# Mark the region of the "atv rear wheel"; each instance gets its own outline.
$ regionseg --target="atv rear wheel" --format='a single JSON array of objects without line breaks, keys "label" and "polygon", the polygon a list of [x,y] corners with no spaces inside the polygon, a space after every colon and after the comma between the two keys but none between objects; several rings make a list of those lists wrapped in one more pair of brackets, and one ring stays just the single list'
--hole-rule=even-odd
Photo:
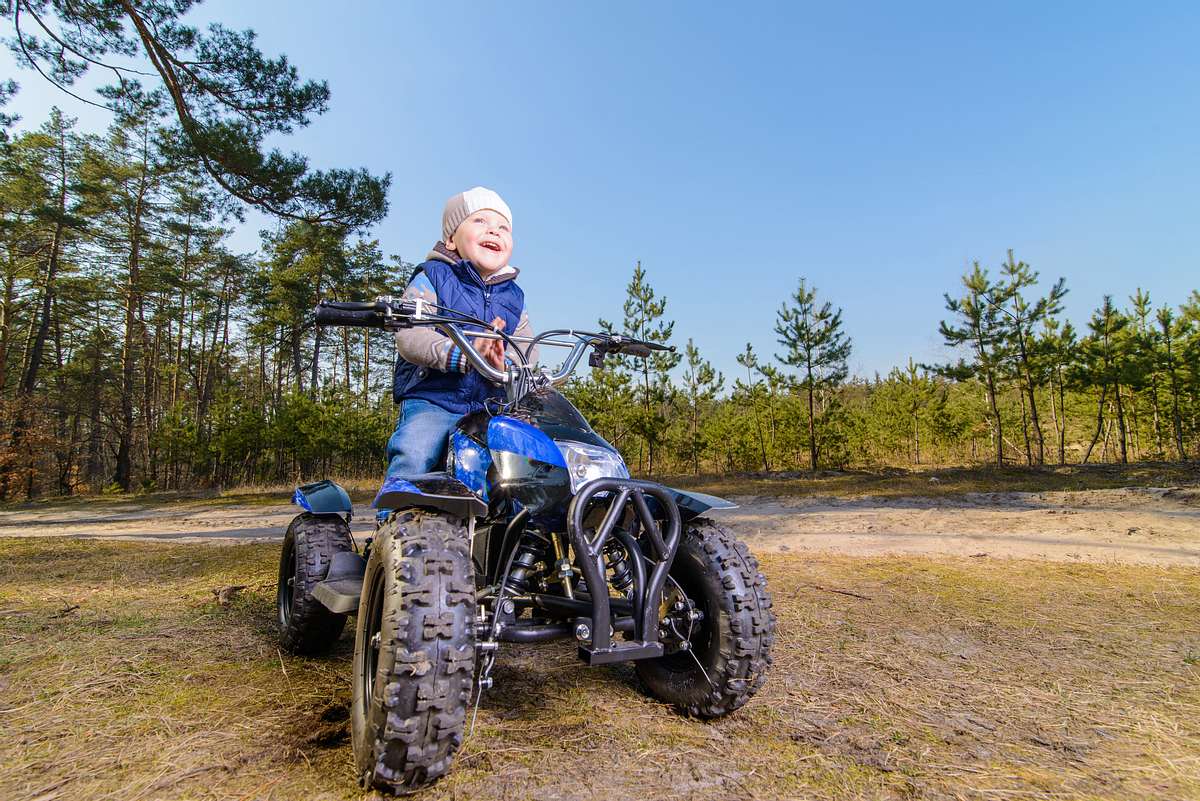
[{"label": "atv rear wheel", "polygon": [[281,556],[277,590],[277,605],[280,645],[286,651],[297,654],[315,655],[327,652],[340,637],[347,615],[333,613],[312,596],[314,586],[325,579],[335,553],[353,550],[349,525],[339,516],[304,513],[294,518],[285,535]]},{"label": "atv rear wheel", "polygon": [[670,579],[664,592],[662,640],[669,652],[661,657],[636,662],[637,673],[652,695],[691,715],[707,718],[722,716],[742,706],[762,685],[771,662],[771,650],[774,640],[775,618],[765,580],[748,548],[726,529],[707,519],[698,519],[688,524],[669,572]]},{"label": "atv rear wheel", "polygon": [[368,560],[358,614],[353,670],[352,739],[359,780],[363,786],[397,793],[410,792],[445,775],[461,742],[475,663],[474,624],[475,607],[473,570],[467,528],[458,520],[428,511],[397,512],[378,530]]}]

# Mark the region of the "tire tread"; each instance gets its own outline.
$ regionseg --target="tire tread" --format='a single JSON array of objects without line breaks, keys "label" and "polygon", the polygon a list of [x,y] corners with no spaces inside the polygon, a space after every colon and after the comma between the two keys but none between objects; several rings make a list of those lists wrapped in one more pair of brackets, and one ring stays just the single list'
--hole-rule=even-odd
[{"label": "tire tread", "polygon": [[[747,547],[731,531],[707,518],[698,518],[688,523],[683,536],[703,553],[709,569],[719,576],[722,589],[720,603],[729,625],[728,655],[723,642],[714,672],[710,672],[713,683],[709,693],[700,701],[677,704],[684,713],[701,718],[720,717],[740,708],[762,687],[771,665],[776,623],[765,576],[760,572],[758,563]],[[663,684],[655,680],[652,663],[638,663],[638,672],[651,691],[662,697]]]},{"label": "tire tread", "polygon": [[289,625],[280,629],[280,645],[286,652],[302,655],[319,655],[329,651],[341,635],[347,616],[330,611],[311,595],[315,585],[326,578],[334,554],[352,550],[353,546],[349,526],[340,516],[305,513],[296,517],[291,524],[287,536],[292,536],[297,562]]},{"label": "tire tread", "polygon": [[474,581],[465,526],[431,512],[403,512],[393,515],[374,542],[385,562],[381,567],[395,578],[384,586],[399,596],[390,619],[384,619],[384,630],[395,634],[389,643],[396,657],[375,682],[383,682],[381,726],[366,725],[365,740],[357,743],[361,782],[365,787],[407,794],[447,773],[455,753],[461,745],[475,661],[474,629]]}]

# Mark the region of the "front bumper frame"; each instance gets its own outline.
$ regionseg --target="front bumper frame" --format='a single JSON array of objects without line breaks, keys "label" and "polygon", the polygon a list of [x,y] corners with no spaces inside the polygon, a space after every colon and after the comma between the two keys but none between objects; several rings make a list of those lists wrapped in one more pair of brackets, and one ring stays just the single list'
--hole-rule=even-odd
[{"label": "front bumper frame", "polygon": [[[662,656],[665,650],[659,639],[659,607],[668,573],[678,548],[682,528],[680,516],[672,491],[662,485],[636,479],[600,478],[585,484],[571,501],[567,514],[568,536],[591,597],[592,613],[589,639],[580,642],[578,656],[590,665],[603,664]],[[615,535],[630,552],[634,582],[633,598],[634,626],[629,639],[618,643],[613,640],[612,613],[603,547]],[[588,530],[584,522],[594,502],[607,504],[607,511],[596,529]],[[651,510],[651,500],[657,508],[658,514]]]}]

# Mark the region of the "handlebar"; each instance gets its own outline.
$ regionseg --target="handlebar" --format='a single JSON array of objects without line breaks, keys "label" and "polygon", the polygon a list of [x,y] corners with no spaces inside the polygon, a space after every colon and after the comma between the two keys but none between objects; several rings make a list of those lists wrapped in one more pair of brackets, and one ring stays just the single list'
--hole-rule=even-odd
[{"label": "handlebar", "polygon": [[316,307],[316,324],[323,325],[378,328],[383,326],[383,321],[377,303],[347,302],[335,302],[323,301]]},{"label": "handlebar", "polygon": [[[594,348],[589,364],[600,367],[606,354],[618,354],[646,358],[656,351],[675,351],[674,347],[635,339],[624,335],[563,330],[548,331],[533,338],[513,337],[479,320],[417,300],[396,300],[385,296],[372,302],[351,302],[321,301],[316,308],[316,324],[396,330],[419,325],[433,327],[451,339],[461,350],[476,371],[491,381],[508,387],[510,396],[524,394],[529,376],[528,353],[535,345],[544,344],[572,348],[557,373],[545,375],[551,384],[560,385],[570,377],[588,346]],[[476,338],[500,339],[511,346],[522,364],[506,371],[498,370],[475,349],[471,340]],[[575,342],[551,341],[550,336],[571,336]],[[481,331],[463,332],[464,323],[478,327]],[[516,344],[519,339],[528,343],[524,351]]]}]

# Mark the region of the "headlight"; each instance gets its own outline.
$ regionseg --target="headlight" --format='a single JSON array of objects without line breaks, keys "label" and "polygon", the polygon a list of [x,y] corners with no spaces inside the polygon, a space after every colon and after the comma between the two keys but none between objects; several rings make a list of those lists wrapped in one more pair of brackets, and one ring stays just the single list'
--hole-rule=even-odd
[{"label": "headlight", "polygon": [[572,493],[577,492],[582,485],[595,479],[604,477],[629,478],[629,471],[620,456],[616,453],[605,448],[573,441],[558,441],[556,443],[565,460],[570,479]]}]

